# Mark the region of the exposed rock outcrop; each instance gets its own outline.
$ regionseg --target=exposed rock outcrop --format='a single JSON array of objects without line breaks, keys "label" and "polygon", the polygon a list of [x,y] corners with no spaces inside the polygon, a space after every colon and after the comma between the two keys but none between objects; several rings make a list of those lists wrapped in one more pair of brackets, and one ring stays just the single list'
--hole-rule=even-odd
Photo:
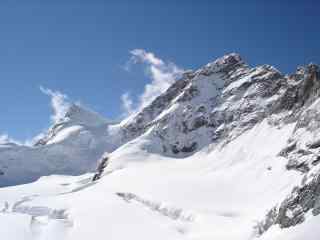
[{"label": "exposed rock outcrop", "polygon": [[266,216],[264,220],[257,225],[258,233],[262,234],[266,231],[273,225],[278,224],[282,228],[286,228],[291,227],[304,222],[306,218],[306,216],[310,211],[313,216],[316,216],[320,214],[320,171],[318,170],[316,171],[305,175],[301,184],[301,185],[294,188],[290,194],[277,206],[271,209]]}]

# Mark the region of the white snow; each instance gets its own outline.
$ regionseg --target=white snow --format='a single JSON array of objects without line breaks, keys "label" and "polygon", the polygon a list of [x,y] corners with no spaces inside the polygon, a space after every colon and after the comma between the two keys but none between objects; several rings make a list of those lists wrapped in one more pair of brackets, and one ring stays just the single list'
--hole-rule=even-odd
[{"label": "white snow", "polygon": [[[9,203],[9,210],[0,215],[0,236],[6,236],[6,240],[63,239],[61,240],[112,239],[216,239],[240,240],[254,238],[254,225],[277,201],[288,194],[292,187],[300,181],[300,174],[285,170],[285,161],[276,155],[285,144],[294,126],[288,125],[280,130],[270,126],[266,120],[224,147],[207,148],[190,157],[183,159],[175,159],[148,152],[150,141],[147,134],[123,146],[110,155],[110,162],[102,179],[95,183],[90,183],[91,175],[85,175],[77,177],[57,176],[45,177],[31,184],[0,189],[0,204]],[[61,219],[52,216],[52,212],[63,212]],[[26,234],[19,234],[15,231],[8,230],[9,226],[20,230]]]},{"label": "white snow", "polygon": [[228,92],[236,88],[238,88],[245,83],[248,82],[252,81],[252,76],[250,75],[243,77],[241,80],[233,82],[227,86],[224,90],[224,92]]},{"label": "white snow", "polygon": [[75,125],[77,126],[73,126],[66,128],[65,128],[57,134],[54,138],[49,141],[48,142],[47,144],[59,143],[68,138],[72,135],[79,134],[82,128],[83,127]]},{"label": "white snow", "polygon": [[313,217],[307,220],[303,223],[294,227],[289,228],[285,229],[280,229],[279,226],[274,226],[270,229],[260,238],[258,239],[263,240],[319,240],[320,230],[319,226],[320,222],[320,218],[318,215],[317,217]]}]

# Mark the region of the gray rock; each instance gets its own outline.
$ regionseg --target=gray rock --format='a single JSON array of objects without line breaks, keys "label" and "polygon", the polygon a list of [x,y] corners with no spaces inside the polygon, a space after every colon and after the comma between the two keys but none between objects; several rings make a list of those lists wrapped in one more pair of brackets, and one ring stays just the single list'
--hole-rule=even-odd
[{"label": "gray rock", "polygon": [[[310,210],[314,216],[315,216],[320,214],[320,170],[315,174],[311,174],[310,176],[306,176],[299,187],[294,188],[289,196],[280,203],[279,207],[275,207],[270,210],[266,216],[265,219],[258,223],[257,227],[255,227],[259,229],[259,234],[261,234],[268,230],[272,225],[278,224],[282,228],[286,228],[294,226],[301,223],[305,221],[305,216]],[[306,180],[309,178],[309,181]]]}]

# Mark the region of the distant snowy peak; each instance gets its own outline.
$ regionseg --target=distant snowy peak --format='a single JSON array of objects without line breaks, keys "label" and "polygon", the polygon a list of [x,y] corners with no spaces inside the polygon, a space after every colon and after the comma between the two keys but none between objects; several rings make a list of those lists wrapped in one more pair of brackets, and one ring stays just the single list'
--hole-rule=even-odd
[{"label": "distant snowy peak", "polygon": [[[23,145],[16,145],[5,142],[0,145],[0,186],[19,184],[33,181],[41,176],[55,174],[63,174],[78,175],[95,169],[97,161],[104,152],[111,152],[116,149],[119,145],[117,138],[117,128],[111,125],[111,123],[96,113],[76,104],[70,104],[64,116],[56,120],[50,128],[45,132],[33,146]],[[112,127],[112,137],[108,132]]]},{"label": "distant snowy peak", "polygon": [[[44,136],[38,140],[34,145],[37,146],[44,145],[51,142],[56,142],[53,140],[58,134],[58,133],[64,130],[64,132],[73,132],[70,130],[78,129],[82,127],[87,128],[92,128],[99,127],[111,123],[106,119],[101,116],[97,113],[77,104],[71,104],[65,114],[63,118],[57,120]],[[69,130],[65,130],[66,128],[70,128]]]},{"label": "distant snowy peak", "polygon": [[80,125],[91,126],[93,127],[109,123],[109,121],[104,118],[97,113],[84,107],[77,104],[71,104],[70,108],[68,110],[65,115],[64,119],[61,120],[61,122],[67,122],[71,124],[76,124]]}]

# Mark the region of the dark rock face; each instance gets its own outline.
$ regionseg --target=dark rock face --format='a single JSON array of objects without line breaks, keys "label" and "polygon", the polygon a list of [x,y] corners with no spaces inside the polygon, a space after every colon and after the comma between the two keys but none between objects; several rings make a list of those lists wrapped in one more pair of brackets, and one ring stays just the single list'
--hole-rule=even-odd
[{"label": "dark rock face", "polygon": [[259,222],[258,222],[256,226],[254,226],[254,229],[257,235],[260,236],[265,232],[273,225],[274,225],[277,219],[278,211],[278,209],[276,208],[272,208],[267,214],[263,220]]},{"label": "dark rock face", "polygon": [[303,106],[309,105],[316,100],[317,97],[319,97],[320,82],[319,81],[319,66],[312,64],[305,67],[300,67],[295,74],[289,76],[287,81],[288,85],[286,92],[279,105],[279,110],[287,109],[288,110],[292,110],[296,114],[300,111]]},{"label": "dark rock face", "polygon": [[184,153],[190,153],[194,152],[197,148],[197,144],[198,143],[194,142],[189,146],[185,146],[179,147],[178,145],[179,143],[175,144],[177,145],[172,145],[171,147],[171,151],[175,154],[177,154],[181,152]]},{"label": "dark rock face", "polygon": [[97,167],[96,172],[93,177],[92,180],[92,181],[96,181],[100,179],[104,171],[108,164],[109,158],[108,154],[104,154],[98,162],[98,166]]},{"label": "dark rock face", "polygon": [[259,234],[261,234],[268,230],[272,225],[277,224],[282,228],[287,228],[304,222],[306,214],[311,210],[312,215],[316,216],[320,214],[320,170],[315,174],[311,174],[308,176],[306,175],[301,185],[301,186],[294,188],[290,195],[277,207],[270,210],[263,221],[258,224],[258,230]]},{"label": "dark rock face", "polygon": [[299,171],[304,174],[303,180],[300,186],[294,188],[289,196],[280,203],[278,207],[271,209],[263,221],[260,222],[257,226],[258,233],[261,234],[266,231],[273,225],[277,224],[282,228],[292,227],[305,221],[306,214],[310,212],[315,216],[320,214],[320,171],[318,167],[320,160],[320,103],[319,99],[320,93],[320,70],[317,65],[311,64],[306,67],[300,67],[295,74],[288,77],[288,85],[283,96],[276,107],[275,111],[276,113],[288,111],[288,114],[279,120],[285,123],[295,123],[295,127],[286,147],[278,154],[287,159],[287,169]]},{"label": "dark rock face", "polygon": [[284,96],[279,103],[277,111],[282,110],[280,111],[288,110],[289,114],[282,120],[287,123],[296,122],[296,125],[292,135],[289,140],[288,145],[278,154],[288,159],[287,168],[305,172],[309,171],[313,166],[318,164],[320,159],[320,141],[318,137],[320,129],[320,102],[318,101],[320,94],[320,77],[319,66],[311,64],[304,68],[300,67],[295,74],[289,76],[288,81],[289,84]]},{"label": "dark rock face", "polygon": [[134,117],[132,121],[131,121],[123,127],[123,139],[131,139],[140,135],[148,129],[152,125],[152,121],[163,111],[170,106],[172,100],[180,93],[184,90],[188,83],[190,79],[190,71],[189,73],[184,74],[182,78],[174,83],[166,92],[155,99],[150,105],[145,108]]}]

